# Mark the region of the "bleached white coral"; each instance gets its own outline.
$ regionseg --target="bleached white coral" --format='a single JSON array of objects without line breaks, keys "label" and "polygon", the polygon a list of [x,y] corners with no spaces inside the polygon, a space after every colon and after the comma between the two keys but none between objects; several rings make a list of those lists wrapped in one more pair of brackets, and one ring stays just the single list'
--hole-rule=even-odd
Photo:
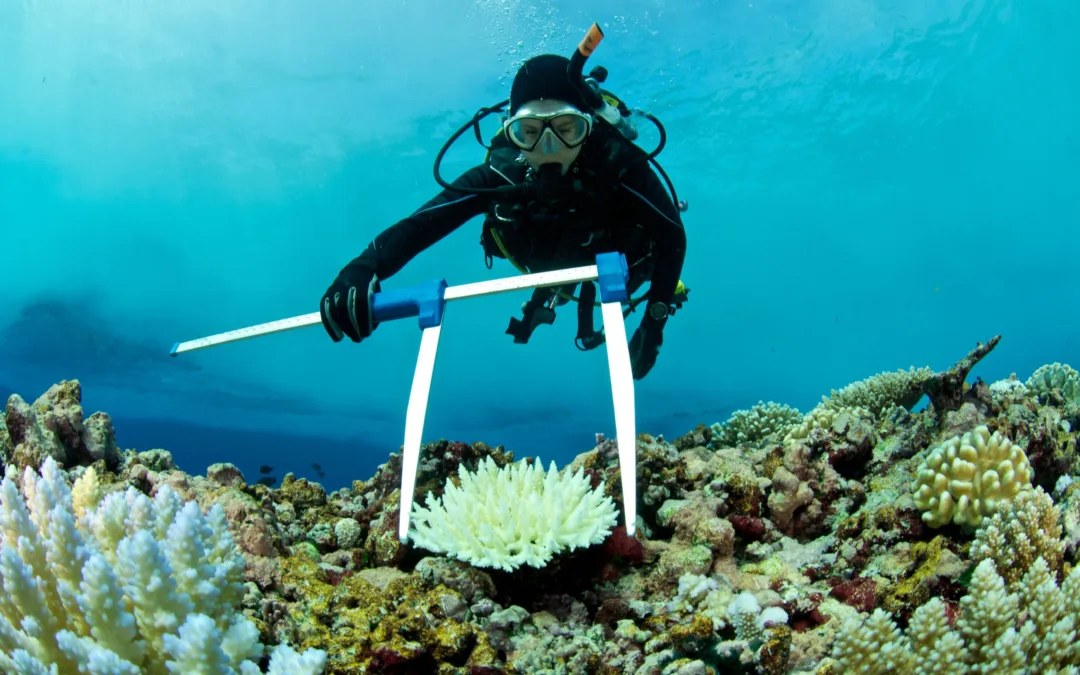
[{"label": "bleached white coral", "polygon": [[769,626],[788,623],[788,615],[782,608],[775,606],[762,609],[753,593],[743,590],[730,603],[727,610],[730,623],[734,626],[737,638],[741,640],[752,640],[760,638]]},{"label": "bleached white coral", "polygon": [[553,461],[546,474],[539,460],[531,464],[522,461],[501,470],[490,457],[486,457],[472,474],[459,464],[460,488],[448,478],[441,498],[429,492],[424,507],[414,503],[410,535],[415,545],[436,552],[444,553],[477,566],[512,570],[523,564],[542,568],[555,554],[602,542],[617,520],[616,504],[598,488],[594,490],[580,468],[572,475],[560,475]]},{"label": "bleached white coral", "polygon": [[1026,385],[1018,379],[1015,373],[1012,373],[1009,378],[998,380],[989,385],[989,389],[993,401],[997,406],[1002,407],[1007,403],[1022,400],[1028,393],[1028,389]]},{"label": "bleached white coral", "polygon": [[666,603],[665,609],[670,612],[693,613],[700,613],[712,622],[714,630],[719,630],[725,627],[727,615],[725,605],[732,592],[727,586],[722,587],[714,578],[698,574],[686,573],[680,576],[677,595],[670,601]]},{"label": "bleached white coral", "polygon": [[982,425],[960,436],[955,436],[934,447],[919,466],[912,490],[916,507],[923,511],[922,520],[932,527],[939,527],[950,522],[977,527],[984,517],[992,515],[1000,504],[1010,501],[1023,491],[1031,489],[1031,468],[1023,448],[996,431],[992,435],[987,426]]},{"label": "bleached white coral", "polygon": [[713,424],[711,430],[715,443],[729,447],[755,444],[776,434],[782,434],[802,421],[802,414],[796,409],[785,404],[760,401],[748,410],[736,410],[724,424]]},{"label": "bleached white coral", "polygon": [[[10,466],[0,486],[0,634],[0,670],[14,675],[87,673],[127,675],[206,672],[251,675],[261,672],[255,661],[264,654],[257,629],[237,609],[243,597],[243,557],[235,547],[219,505],[204,516],[194,501],[185,503],[166,485],[153,500],[133,489],[103,496],[91,468],[69,489],[54,459],[46,458],[39,476],[27,468],[22,477],[22,495],[16,486],[17,472]],[[318,650],[307,650],[304,667],[296,668],[293,650],[281,645],[271,657],[270,673],[321,673],[326,654]]]}]

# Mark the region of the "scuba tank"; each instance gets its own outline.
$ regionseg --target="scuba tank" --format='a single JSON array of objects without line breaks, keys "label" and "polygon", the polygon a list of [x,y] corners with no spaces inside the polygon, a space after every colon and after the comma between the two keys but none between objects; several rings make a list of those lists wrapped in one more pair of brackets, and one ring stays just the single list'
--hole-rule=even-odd
[{"label": "scuba tank", "polygon": [[609,92],[599,87],[607,78],[608,70],[602,66],[596,66],[584,80],[585,85],[594,91],[603,103],[601,107],[593,111],[617,129],[627,140],[634,141],[639,136],[638,131],[632,120],[633,111],[627,108],[626,104]]}]

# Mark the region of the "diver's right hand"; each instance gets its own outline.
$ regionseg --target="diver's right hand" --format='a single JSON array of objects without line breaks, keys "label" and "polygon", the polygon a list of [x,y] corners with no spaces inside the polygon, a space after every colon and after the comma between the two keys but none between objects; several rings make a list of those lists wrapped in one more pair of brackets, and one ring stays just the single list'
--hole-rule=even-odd
[{"label": "diver's right hand", "polygon": [[351,263],[342,270],[323,296],[320,305],[320,313],[322,324],[333,341],[340,342],[345,334],[354,342],[358,343],[370,336],[379,323],[374,320],[372,309],[373,294],[380,290],[379,281],[373,270],[361,265]]}]

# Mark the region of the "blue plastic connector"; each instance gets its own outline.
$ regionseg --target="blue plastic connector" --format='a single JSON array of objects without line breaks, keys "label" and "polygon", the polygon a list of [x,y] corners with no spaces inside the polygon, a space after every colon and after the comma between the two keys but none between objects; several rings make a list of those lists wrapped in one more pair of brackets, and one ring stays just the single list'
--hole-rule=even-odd
[{"label": "blue plastic connector", "polygon": [[615,302],[627,302],[629,298],[627,287],[629,276],[628,265],[624,254],[616,252],[597,254],[596,259],[598,274],[598,282],[600,298],[602,303]]},{"label": "blue plastic connector", "polygon": [[441,325],[445,307],[445,291],[448,285],[444,279],[438,279],[408,288],[384,291],[374,294],[372,302],[373,319],[380,322],[417,316],[421,330]]}]

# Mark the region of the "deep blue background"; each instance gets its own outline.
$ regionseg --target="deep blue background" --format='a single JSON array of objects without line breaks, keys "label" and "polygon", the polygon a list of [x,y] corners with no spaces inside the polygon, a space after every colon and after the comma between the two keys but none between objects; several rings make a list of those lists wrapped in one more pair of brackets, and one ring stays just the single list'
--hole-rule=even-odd
[{"label": "deep blue background", "polygon": [[[365,477],[400,444],[419,333],[414,322],[386,324],[364,345],[332,344],[318,327],[169,358],[172,343],[312,311],[335,273],[378,232],[437,192],[430,165],[444,140],[479,107],[503,99],[518,63],[537,52],[569,53],[594,19],[607,33],[593,60],[608,67],[612,89],[663,119],[670,139],[660,159],[691,207],[685,218],[690,246],[684,276],[692,302],[671,322],[658,366],[637,388],[639,430],[673,436],[766,399],[810,409],[823,393],[880,371],[921,364],[942,368],[999,332],[1004,340],[975,373],[992,380],[1058,360],[1080,366],[1076,259],[1080,234],[1080,4],[1044,1],[946,0],[921,7],[896,1],[614,2],[322,3],[190,2],[177,5],[43,0],[0,6],[0,335],[0,395],[16,391],[31,401],[57,380],[79,378],[86,408],[113,414],[123,447],[170,449],[185,470],[200,473],[212,461],[234,461],[252,481],[263,463],[309,476],[318,461],[331,489]],[[603,350],[583,354],[573,348],[574,316],[566,310],[524,348],[502,333],[528,293],[456,303],[448,310],[425,436],[480,440],[561,464],[592,446],[594,432],[614,433]],[[423,254],[387,283],[394,288],[440,276],[455,284],[514,274],[508,263],[484,269],[475,220]],[[483,157],[468,135],[451,151],[442,171],[449,179]],[[640,142],[651,149],[657,136],[649,129]]]}]

